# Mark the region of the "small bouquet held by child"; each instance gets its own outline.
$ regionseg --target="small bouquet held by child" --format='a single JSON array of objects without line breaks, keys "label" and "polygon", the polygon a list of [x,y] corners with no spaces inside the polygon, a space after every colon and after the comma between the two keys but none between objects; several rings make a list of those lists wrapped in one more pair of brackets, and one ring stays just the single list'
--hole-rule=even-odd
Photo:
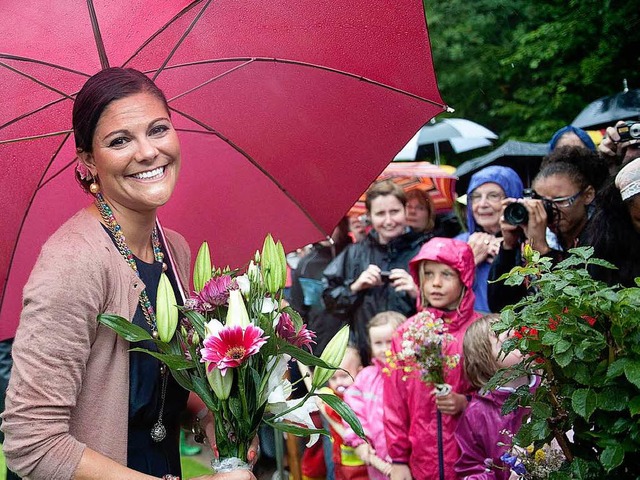
[{"label": "small bouquet held by child", "polygon": [[[526,448],[523,448],[513,443],[509,449],[502,455],[500,459],[511,472],[510,479],[536,480],[545,480],[549,478],[552,473],[560,470],[566,459],[559,446],[555,445],[544,444],[540,448],[536,448],[532,445]],[[494,465],[487,465],[487,471],[491,471]],[[510,437],[514,436],[508,432],[506,432]]]},{"label": "small bouquet held by child", "polygon": [[453,336],[449,334],[443,320],[435,317],[430,311],[423,311],[416,315],[402,335],[401,344],[402,350],[394,355],[387,351],[389,370],[400,369],[405,373],[403,380],[407,379],[411,375],[416,375],[427,385],[434,387],[434,393],[438,396],[448,394],[451,390],[451,386],[447,385],[445,379],[447,371],[454,368],[458,365],[460,358],[459,354],[451,355],[445,354],[444,345],[455,340]]},{"label": "small bouquet held by child", "polygon": [[[133,348],[154,356],[166,365],[177,382],[184,388],[197,394],[214,417],[217,456],[211,464],[217,472],[249,467],[245,461],[249,447],[263,422],[279,430],[298,435],[311,435],[311,443],[317,440],[318,434],[327,432],[315,428],[309,414],[318,408],[312,396],[317,395],[341,415],[358,434],[364,436],[361,425],[349,407],[339,397],[314,393],[332,376],[344,356],[349,334],[348,327],[342,328],[329,343],[319,359],[309,352],[315,334],[307,329],[298,313],[282,301],[286,277],[286,261],[283,247],[268,234],[261,253],[257,253],[242,276],[236,271],[213,269],[206,241],[199,250],[194,269],[194,294],[185,301],[184,307],[178,307],[169,279],[163,274],[158,290],[156,310],[158,338],[123,318],[112,315],[100,315],[99,320],[130,342],[152,339],[158,351]],[[309,393],[300,400],[288,400],[293,387],[287,378],[288,362],[292,357],[304,365],[315,367]]]}]

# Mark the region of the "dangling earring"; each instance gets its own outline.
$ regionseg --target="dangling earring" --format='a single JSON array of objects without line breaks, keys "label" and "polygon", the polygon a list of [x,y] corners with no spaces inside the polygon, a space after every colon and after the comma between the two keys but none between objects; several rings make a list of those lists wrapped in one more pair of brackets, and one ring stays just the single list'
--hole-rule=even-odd
[{"label": "dangling earring", "polygon": [[96,179],[93,179],[93,181],[90,185],[89,188],[90,192],[94,195],[98,194],[100,191],[100,186],[97,182]]}]

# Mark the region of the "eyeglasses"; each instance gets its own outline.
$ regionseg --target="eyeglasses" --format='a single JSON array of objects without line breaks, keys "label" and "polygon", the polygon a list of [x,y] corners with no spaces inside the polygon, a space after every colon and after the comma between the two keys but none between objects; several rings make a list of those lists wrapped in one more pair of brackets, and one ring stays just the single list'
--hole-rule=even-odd
[{"label": "eyeglasses", "polygon": [[573,205],[577,199],[581,196],[584,191],[582,190],[571,196],[551,198],[539,197],[552,203],[556,206],[562,208],[567,208]]},{"label": "eyeglasses", "polygon": [[496,192],[490,192],[485,194],[478,193],[474,193],[469,196],[470,200],[472,204],[481,202],[484,197],[489,203],[497,203],[503,200],[506,197],[502,193]]}]

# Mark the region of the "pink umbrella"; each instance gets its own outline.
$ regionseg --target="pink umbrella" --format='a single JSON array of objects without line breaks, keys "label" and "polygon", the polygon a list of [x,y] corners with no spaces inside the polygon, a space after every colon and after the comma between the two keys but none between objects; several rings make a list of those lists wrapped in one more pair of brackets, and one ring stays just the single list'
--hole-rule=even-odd
[{"label": "pink umbrella", "polygon": [[72,170],[75,154],[70,122],[73,98],[89,76],[107,66],[133,67],[146,72],[166,92],[183,148],[183,171],[173,199],[159,214],[164,225],[183,233],[194,250],[206,238],[210,243],[215,264],[241,266],[259,246],[267,231],[283,241],[287,251],[324,237],[418,128],[444,109],[435,81],[423,7],[421,0],[397,0],[393,2],[351,1],[340,7],[328,0],[271,1],[199,0],[61,0],[54,2],[3,0],[0,4],[0,157],[2,161],[0,199],[0,340],[13,334],[21,306],[21,291],[43,242],[63,221],[91,200],[74,183]]}]

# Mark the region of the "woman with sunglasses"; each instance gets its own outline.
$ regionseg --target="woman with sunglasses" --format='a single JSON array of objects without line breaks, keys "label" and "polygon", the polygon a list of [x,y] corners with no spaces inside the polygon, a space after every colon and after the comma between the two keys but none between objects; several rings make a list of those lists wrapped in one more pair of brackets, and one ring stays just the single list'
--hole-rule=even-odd
[{"label": "woman with sunglasses", "polygon": [[[593,212],[596,192],[607,178],[607,166],[595,153],[588,150],[565,147],[554,151],[544,160],[541,170],[533,181],[534,198],[527,198],[518,200],[510,198],[503,200],[503,207],[517,201],[526,207],[528,219],[526,223],[514,225],[505,220],[504,211],[500,221],[503,240],[500,250],[494,260],[489,275],[488,298],[491,311],[499,311],[505,306],[517,303],[526,293],[526,285],[508,287],[502,282],[490,283],[517,265],[522,265],[521,253],[523,245],[528,244],[544,256],[551,257],[554,262],[558,262],[566,257],[566,251],[577,246],[585,244],[584,237],[585,229]],[[552,248],[547,241],[547,227],[557,237],[559,248]]]}]

